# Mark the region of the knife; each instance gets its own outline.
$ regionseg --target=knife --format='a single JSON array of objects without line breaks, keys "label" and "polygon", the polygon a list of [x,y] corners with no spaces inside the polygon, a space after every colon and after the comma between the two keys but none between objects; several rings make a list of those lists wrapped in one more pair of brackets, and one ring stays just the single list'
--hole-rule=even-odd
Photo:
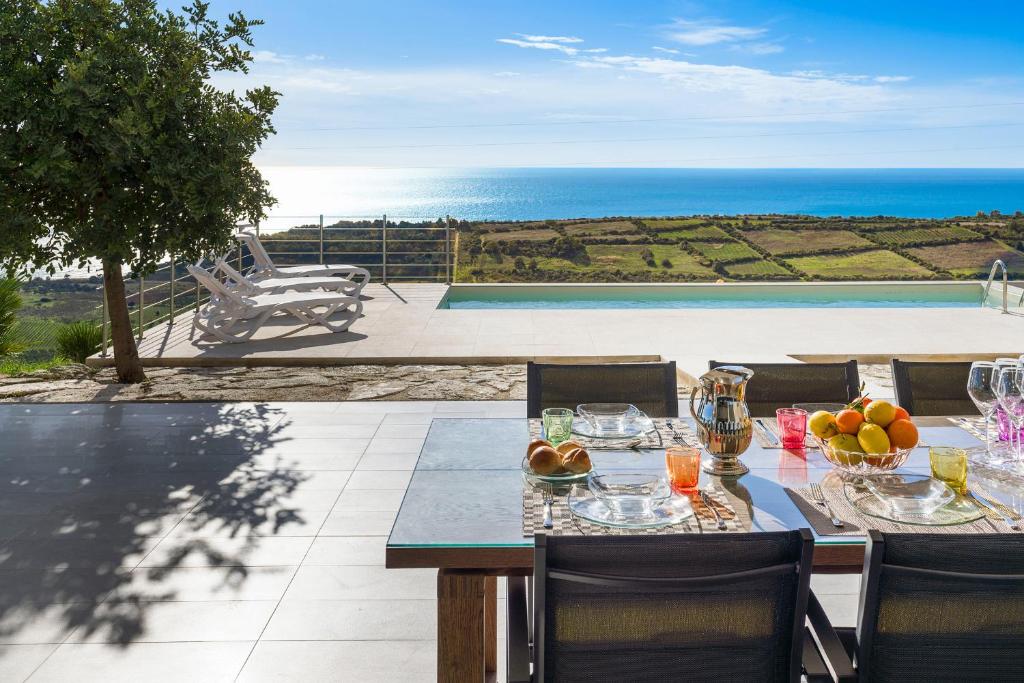
[{"label": "knife", "polygon": [[777,445],[780,443],[778,438],[772,430],[767,427],[761,419],[758,419],[754,421],[760,428],[763,434],[768,438],[771,445]]},{"label": "knife", "polygon": [[1019,531],[1022,529],[1017,522],[1012,519],[996,506],[983,499],[972,491],[968,490],[968,494],[983,511],[990,511],[996,513],[1013,531]]}]

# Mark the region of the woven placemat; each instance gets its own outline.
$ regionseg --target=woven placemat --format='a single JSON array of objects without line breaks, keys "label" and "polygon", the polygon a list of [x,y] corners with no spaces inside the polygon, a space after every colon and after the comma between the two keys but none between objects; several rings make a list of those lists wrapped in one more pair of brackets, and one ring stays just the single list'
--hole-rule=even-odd
[{"label": "woven placemat", "polygon": [[[568,495],[553,495],[552,511],[553,529],[543,528],[543,490],[524,483],[523,500],[523,536],[532,537],[538,532],[553,535],[662,535],[685,533],[713,532],[717,533],[740,532],[750,529],[750,521],[746,511],[739,515],[720,486],[712,484],[703,489],[708,493],[716,509],[726,523],[726,530],[721,532],[716,527],[714,515],[695,494],[689,496],[695,515],[675,525],[652,528],[633,529],[604,526],[579,517],[573,514],[567,505]],[[584,486],[575,486],[573,495],[586,496],[590,495]]]},{"label": "woven placemat", "polygon": [[[595,438],[573,433],[572,439],[588,450],[607,450],[650,449],[666,448],[680,443],[699,448],[700,444],[696,435],[687,422],[678,419],[664,418],[649,418],[653,429],[647,433],[631,437],[617,438]],[[541,419],[531,418],[529,422],[530,439],[542,438],[543,424]]]},{"label": "woven placemat", "polygon": [[[887,532],[952,534],[979,533],[1016,533],[996,515],[991,514],[974,522],[944,526],[933,526],[906,524],[866,515],[862,513],[850,503],[843,488],[839,486],[821,486],[821,490],[837,517],[846,525],[842,528],[836,528],[832,526],[830,519],[824,509],[815,503],[809,487],[792,489],[787,488],[786,492],[811,524],[817,534],[821,536],[864,536],[869,529]],[[989,495],[981,491],[986,499],[992,499]]]}]

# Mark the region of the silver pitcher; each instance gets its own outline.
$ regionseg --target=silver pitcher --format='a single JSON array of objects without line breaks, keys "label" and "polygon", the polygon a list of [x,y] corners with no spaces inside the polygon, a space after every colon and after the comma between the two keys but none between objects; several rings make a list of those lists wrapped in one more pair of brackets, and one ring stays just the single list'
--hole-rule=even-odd
[{"label": "silver pitcher", "polygon": [[[748,407],[745,401],[745,390],[747,383],[754,373],[750,369],[740,366],[721,366],[706,373],[699,378],[700,385],[693,389],[690,399],[690,410],[695,420],[700,441],[712,458],[704,461],[702,468],[709,473],[722,476],[739,476],[750,470],[738,460],[738,456],[746,451],[752,439],[752,423]],[[694,407],[698,391],[701,395],[699,406]]]}]

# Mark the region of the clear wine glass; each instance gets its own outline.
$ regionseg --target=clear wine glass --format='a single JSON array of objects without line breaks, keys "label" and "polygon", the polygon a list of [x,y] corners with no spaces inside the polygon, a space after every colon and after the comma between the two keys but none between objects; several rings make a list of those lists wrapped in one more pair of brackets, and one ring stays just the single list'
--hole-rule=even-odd
[{"label": "clear wine glass", "polygon": [[1024,422],[1024,394],[1020,385],[1024,382],[1024,370],[1016,367],[1002,367],[998,371],[994,385],[995,393],[1001,406],[1006,413],[1011,427],[1011,443],[1016,440],[1015,457],[1019,461],[1022,455],[1019,432]]},{"label": "clear wine glass", "polygon": [[967,386],[968,394],[984,418],[985,426],[985,439],[986,453],[991,456],[992,450],[991,422],[999,405],[999,399],[995,392],[995,378],[998,371],[995,363],[985,361],[973,362],[970,368]]}]

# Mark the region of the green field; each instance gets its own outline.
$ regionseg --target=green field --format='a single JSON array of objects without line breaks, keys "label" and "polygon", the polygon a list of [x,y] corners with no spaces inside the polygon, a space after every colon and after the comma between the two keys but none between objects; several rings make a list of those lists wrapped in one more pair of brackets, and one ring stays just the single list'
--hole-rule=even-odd
[{"label": "green field", "polygon": [[773,262],[765,260],[759,260],[759,261],[747,262],[729,265],[725,267],[725,271],[729,276],[747,279],[792,279],[793,275],[789,270]]},{"label": "green field", "polygon": [[636,225],[629,221],[611,221],[607,222],[595,222],[573,223],[565,224],[564,228],[565,234],[578,237],[601,236],[612,234],[629,234],[636,233],[637,229]]},{"label": "green field", "polygon": [[897,254],[882,250],[877,250],[837,256],[824,255],[797,257],[786,259],[787,263],[810,276],[826,280],[847,280],[928,279],[934,277],[933,272]]},{"label": "green field", "polygon": [[692,247],[696,249],[705,257],[717,262],[727,263],[752,259],[759,259],[760,255],[746,243],[734,241],[726,242],[692,242]]},{"label": "green field", "polygon": [[[712,279],[716,276],[711,270],[699,264],[694,257],[675,245],[594,245],[586,247],[593,267],[601,270],[620,270],[624,272],[639,274],[654,273],[663,273],[673,275],[697,276]],[[642,259],[642,253],[649,249],[654,256],[655,266],[650,266]],[[671,265],[667,267],[662,264],[664,259],[668,259]]]},{"label": "green field", "polygon": [[943,244],[965,242],[985,239],[982,234],[966,228],[955,226],[945,226],[932,228],[912,228],[879,232],[872,234],[876,241],[882,244],[900,246],[914,244]]},{"label": "green field", "polygon": [[920,247],[908,249],[907,252],[957,276],[987,276],[994,260],[1001,259],[1006,264],[1011,276],[1017,278],[1024,277],[1024,254],[1010,248],[1002,242],[990,240],[962,244]]},{"label": "green field", "polygon": [[704,226],[688,229],[677,229],[665,231],[661,231],[657,233],[657,239],[663,239],[683,240],[692,241],[725,241],[731,239],[730,235],[719,227],[711,226]]},{"label": "green field", "polygon": [[868,248],[874,246],[872,242],[848,230],[798,230],[773,229],[769,230],[751,230],[743,231],[744,238],[772,254],[780,256],[857,248]]}]

